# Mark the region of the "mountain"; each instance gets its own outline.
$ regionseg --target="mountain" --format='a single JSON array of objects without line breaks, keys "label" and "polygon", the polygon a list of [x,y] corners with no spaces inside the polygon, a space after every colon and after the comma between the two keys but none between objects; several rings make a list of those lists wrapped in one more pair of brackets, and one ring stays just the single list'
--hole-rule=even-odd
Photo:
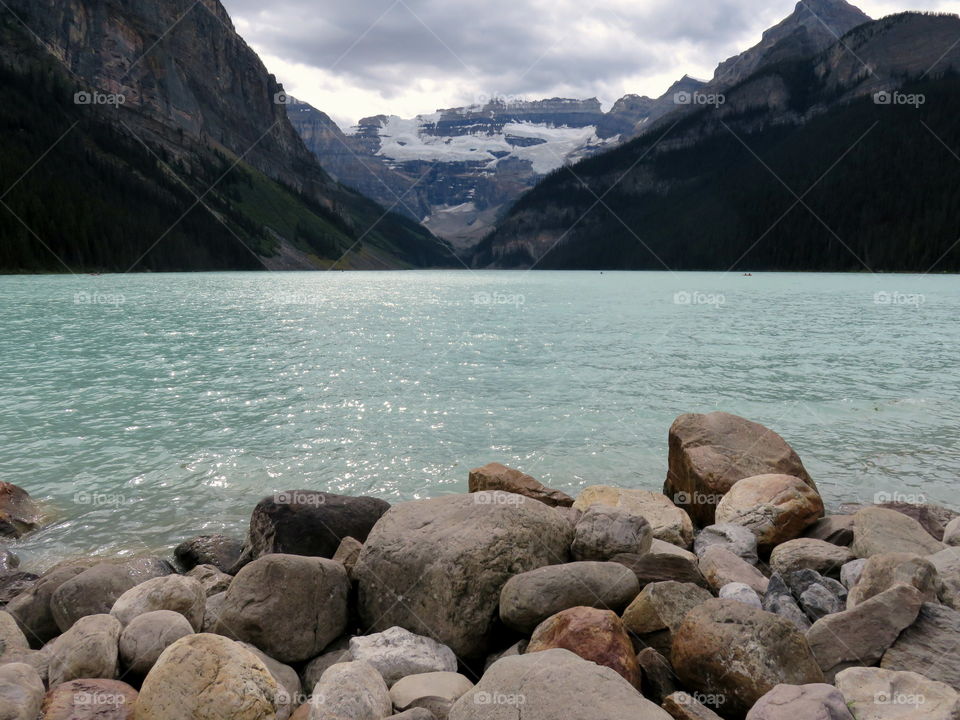
[{"label": "mountain", "polygon": [[351,135],[344,134],[325,115],[307,105],[291,105],[290,112],[293,124],[323,166],[342,182],[421,221],[428,229],[462,249],[474,244],[490,230],[500,213],[545,175],[564,164],[592,154],[619,141],[617,133],[598,136],[598,126],[608,118],[595,98],[586,100],[556,98],[536,101],[512,101],[496,98],[477,106],[446,109],[408,119],[384,115],[362,119]]},{"label": "mountain", "polygon": [[[660,120],[658,125],[627,144],[553,173],[517,202],[496,229],[478,247],[471,261],[478,267],[795,270],[954,271],[960,269],[960,158],[960,130],[954,120],[960,110],[960,17],[907,13],[856,26],[824,49],[803,57],[769,48],[756,71],[723,90],[721,103],[692,106]],[[793,43],[793,33],[780,42]]]},{"label": "mountain", "polygon": [[336,182],[325,172],[289,122],[284,91],[238,34],[219,0],[10,0],[1,20],[0,72],[4,74],[0,179],[8,189],[0,217],[0,271],[158,270],[260,268],[373,267],[404,267],[449,264],[451,249],[411,220],[386,213],[381,206]]}]

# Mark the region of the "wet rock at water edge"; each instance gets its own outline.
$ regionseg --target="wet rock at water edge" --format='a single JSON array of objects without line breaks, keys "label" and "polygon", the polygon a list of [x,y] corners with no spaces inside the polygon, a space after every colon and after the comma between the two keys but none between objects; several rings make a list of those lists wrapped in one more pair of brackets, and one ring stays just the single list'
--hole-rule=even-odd
[{"label": "wet rock at water edge", "polygon": [[490,463],[482,467],[476,468],[470,471],[468,480],[470,493],[485,491],[502,491],[517,494],[543,503],[553,507],[569,507],[573,505],[575,499],[565,493],[547,487],[532,477],[518,470],[507,467],[499,463]]}]

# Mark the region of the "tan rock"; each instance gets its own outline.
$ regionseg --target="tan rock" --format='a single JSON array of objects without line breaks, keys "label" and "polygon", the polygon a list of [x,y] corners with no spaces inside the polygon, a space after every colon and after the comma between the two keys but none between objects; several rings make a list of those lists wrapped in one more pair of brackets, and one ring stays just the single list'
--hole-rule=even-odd
[{"label": "tan rock", "polygon": [[626,489],[599,485],[585,488],[578,496],[572,507],[585,512],[591,505],[598,504],[619,508],[644,517],[651,526],[654,538],[685,548],[691,547],[693,540],[693,524],[688,514],[672,502],[667,496],[660,493],[636,489]]},{"label": "tan rock", "polygon": [[74,623],[70,629],[50,643],[45,649],[50,660],[49,669],[49,680],[51,687],[75,679],[112,679],[116,677],[118,668],[118,644],[122,626],[115,618],[103,614],[84,617]]},{"label": "tan rock", "polygon": [[39,716],[44,694],[44,684],[38,673],[31,666],[20,663],[10,663],[0,667],[0,717],[4,720],[36,720]]},{"label": "tan rock", "polygon": [[824,506],[819,494],[816,490],[799,478],[787,475],[761,475],[743,479],[736,483],[721,501],[716,510],[716,522],[721,523],[734,523],[749,528],[757,537],[760,550],[771,549],[777,545],[798,537],[809,526],[824,515]]},{"label": "tan rock", "polygon": [[785,574],[803,569],[811,569],[823,575],[837,579],[843,565],[855,559],[853,553],[847,548],[824,541],[810,538],[798,538],[779,545],[773,549],[769,563],[773,571]]},{"label": "tan rock", "polygon": [[579,607],[563,611],[547,619],[536,628],[526,650],[526,655],[553,649],[567,649],[582,658],[614,670],[634,686],[639,688],[640,673],[632,643],[620,618],[612,611],[583,607]]},{"label": "tan rock", "polygon": [[706,550],[700,560],[700,569],[712,589],[717,592],[726,585],[733,583],[745,584],[761,595],[767,591],[769,580],[757,568],[723,547],[713,546]]},{"label": "tan rock", "polygon": [[510,468],[498,463],[490,463],[484,466],[471,470],[469,476],[469,493],[484,491],[502,491],[522,495],[555,507],[569,507],[573,505],[574,499],[563,492],[549,488],[530,476],[518,470]]},{"label": "tan rock", "polygon": [[767,474],[784,474],[798,477],[815,489],[815,485],[795,452],[777,433],[757,423],[723,412],[707,414],[688,414],[678,417],[669,430],[669,468],[663,493],[686,510],[698,526],[705,527],[715,522],[715,510],[721,499],[735,483],[745,478]]},{"label": "tan rock", "polygon": [[77,679],[55,686],[47,693],[43,702],[42,713],[43,720],[134,720],[138,693],[134,688],[122,681],[103,679]]},{"label": "tan rock", "polygon": [[664,699],[663,707],[674,720],[721,720],[720,716],[695,697],[683,691],[672,694]]},{"label": "tan rock", "polygon": [[351,537],[345,537],[335,553],[332,559],[343,564],[349,576],[352,580],[354,568],[364,546],[359,541]]},{"label": "tan rock", "polygon": [[390,696],[394,709],[399,712],[414,708],[421,707],[433,711],[437,717],[446,717],[453,704],[473,688],[474,684],[466,676],[452,672],[431,672],[404,677],[391,687]]},{"label": "tan rock", "polygon": [[628,631],[641,635],[667,629],[673,632],[677,630],[688,612],[699,605],[713,598],[710,592],[694,584],[666,581],[647,585],[628,607],[623,614],[623,622]]},{"label": "tan rock", "polygon": [[934,565],[928,560],[917,555],[909,553],[896,552],[874,555],[868,559],[856,585],[850,590],[847,601],[847,607],[852,608],[900,583],[911,585],[920,591],[925,601],[937,601],[939,585],[938,573]]},{"label": "tan rock", "polygon": [[942,550],[947,546],[936,540],[914,519],[894,510],[878,507],[867,507],[857,512],[854,517],[854,538],[851,549],[857,557],[867,558],[875,555],[894,552],[912,553],[923,556],[933,554]]},{"label": "tan rock", "polygon": [[855,667],[839,673],[836,679],[836,687],[843,695],[856,720],[954,720],[960,716],[960,694],[948,685],[933,681],[914,672],[896,672],[879,668]]}]

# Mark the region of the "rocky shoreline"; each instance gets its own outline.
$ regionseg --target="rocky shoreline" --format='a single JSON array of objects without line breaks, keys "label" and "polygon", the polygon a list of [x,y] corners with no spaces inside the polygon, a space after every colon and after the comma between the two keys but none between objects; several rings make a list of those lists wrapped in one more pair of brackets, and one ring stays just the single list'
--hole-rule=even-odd
[{"label": "rocky shoreline", "polygon": [[[470,472],[466,493],[391,505],[380,499],[295,490],[264,498],[253,509],[247,539],[205,536],[185,540],[166,558],[72,558],[34,576],[0,545],[0,720],[386,720],[909,720],[960,720],[960,512],[925,504],[887,503],[846,508],[850,514],[827,515],[815,482],[787,442],[769,428],[726,413],[680,416],[669,432],[669,469],[662,493],[597,485],[571,497],[496,462]],[[0,482],[0,537],[18,537],[38,527],[40,516],[26,490]]]}]

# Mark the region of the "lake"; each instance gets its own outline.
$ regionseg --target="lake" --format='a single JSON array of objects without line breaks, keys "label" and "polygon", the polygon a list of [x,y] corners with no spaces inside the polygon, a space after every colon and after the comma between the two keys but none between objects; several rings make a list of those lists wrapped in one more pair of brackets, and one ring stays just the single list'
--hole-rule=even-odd
[{"label": "lake", "polygon": [[76,554],[166,552],[180,540],[207,531],[243,534],[251,509],[265,494],[295,488],[379,496],[392,501],[466,491],[468,469],[494,460],[515,466],[570,494],[591,483],[661,490],[666,471],[668,426],[678,414],[722,409],[765,424],[782,434],[799,453],[829,504],[893,498],[941,503],[958,509],[960,401],[960,278],[953,276],[782,274],[416,271],[384,273],[255,273],[0,277],[0,475],[47,503],[54,524],[14,545],[30,570]]}]

